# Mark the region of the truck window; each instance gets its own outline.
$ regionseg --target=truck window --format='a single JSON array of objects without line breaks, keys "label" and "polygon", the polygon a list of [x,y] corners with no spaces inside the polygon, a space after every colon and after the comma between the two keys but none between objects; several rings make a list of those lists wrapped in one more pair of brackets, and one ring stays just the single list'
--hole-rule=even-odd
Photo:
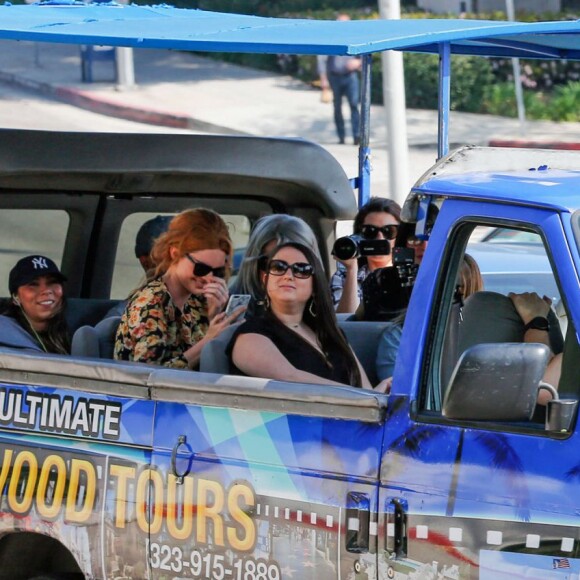
[{"label": "truck window", "polygon": [[11,269],[20,258],[33,254],[39,254],[49,257],[60,267],[63,255],[68,227],[70,221],[68,213],[63,210],[35,209],[3,209],[0,215],[0,287],[0,295],[8,295],[8,276]]},{"label": "truck window", "polygon": [[[457,229],[449,251],[446,280],[440,289],[439,303],[441,307],[431,336],[434,342],[424,385],[425,395],[422,402],[423,410],[446,416],[446,402],[452,395],[447,392],[457,386],[460,358],[477,345],[496,345],[496,351],[485,351],[487,356],[498,356],[497,365],[515,363],[509,357],[507,343],[519,345],[524,343],[524,325],[508,295],[510,293],[535,293],[550,300],[552,305],[548,315],[550,326],[548,341],[551,351],[550,356],[566,357],[566,348],[569,360],[579,352],[577,341],[568,327],[565,307],[561,301],[557,280],[550,261],[549,252],[540,233],[531,228],[527,229],[509,228],[500,223],[496,226],[465,224]],[[459,291],[460,266],[465,254],[469,254],[479,266],[483,280],[483,289],[464,300]],[[471,388],[481,382],[481,389],[488,388],[490,381],[483,371],[475,370],[470,379]],[[541,428],[545,409],[538,405],[528,427]],[[473,419],[504,421],[502,413],[491,410],[491,417],[474,417]],[[561,387],[568,393],[578,388],[567,384]],[[498,410],[502,404],[502,392],[492,394],[498,397]],[[514,422],[520,429],[526,421],[516,421],[514,412]],[[461,416],[456,404],[452,416]],[[543,379],[543,371],[537,379]]]},{"label": "truck window", "polygon": [[[172,215],[147,212],[138,212],[130,215],[124,220],[121,227],[114,268],[111,295],[111,299],[125,299],[144,279],[144,272],[135,255],[135,245],[136,235],[143,223],[159,215]],[[223,219],[227,223],[234,246],[234,275],[241,261],[249,236],[251,224],[246,215],[226,215],[222,214]]]}]

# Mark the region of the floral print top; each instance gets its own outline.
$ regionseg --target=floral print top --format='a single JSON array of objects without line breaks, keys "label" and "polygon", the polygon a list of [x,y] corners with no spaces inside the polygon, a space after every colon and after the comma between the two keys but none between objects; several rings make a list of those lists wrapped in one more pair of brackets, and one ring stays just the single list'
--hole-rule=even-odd
[{"label": "floral print top", "polygon": [[121,319],[116,336],[114,355],[115,359],[150,363],[175,368],[188,368],[188,363],[183,353],[205,336],[209,325],[206,300],[203,296],[191,295],[181,310],[175,305],[165,284],[160,277],[150,282],[132,296]]}]

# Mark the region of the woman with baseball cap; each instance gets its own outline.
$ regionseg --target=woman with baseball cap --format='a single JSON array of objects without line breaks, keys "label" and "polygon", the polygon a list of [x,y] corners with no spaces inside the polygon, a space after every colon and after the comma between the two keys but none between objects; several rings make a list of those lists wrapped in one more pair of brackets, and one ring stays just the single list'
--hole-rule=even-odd
[{"label": "woman with baseball cap", "polygon": [[5,346],[24,348],[52,353],[63,354],[70,354],[70,336],[64,316],[65,303],[63,283],[66,279],[57,266],[50,258],[40,255],[30,255],[19,260],[9,273],[9,282],[10,302],[0,318],[0,343]]}]

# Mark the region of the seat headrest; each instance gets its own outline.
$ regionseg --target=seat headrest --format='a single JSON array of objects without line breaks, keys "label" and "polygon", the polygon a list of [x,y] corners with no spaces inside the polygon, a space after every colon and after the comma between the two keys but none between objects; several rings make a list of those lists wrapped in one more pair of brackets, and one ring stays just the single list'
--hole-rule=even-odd
[{"label": "seat headrest", "polygon": [[462,353],[473,345],[484,343],[523,342],[524,325],[510,298],[499,293],[488,291],[481,291],[473,294],[466,299],[462,312],[463,319],[460,323],[458,337],[458,353]]}]

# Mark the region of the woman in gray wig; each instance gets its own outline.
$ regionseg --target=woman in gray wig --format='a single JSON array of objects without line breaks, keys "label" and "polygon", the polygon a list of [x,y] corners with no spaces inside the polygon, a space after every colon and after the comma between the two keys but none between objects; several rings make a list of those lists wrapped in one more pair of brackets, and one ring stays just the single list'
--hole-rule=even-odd
[{"label": "woman in gray wig", "polygon": [[251,232],[245,255],[237,276],[230,289],[230,294],[250,294],[252,298],[245,318],[249,318],[262,311],[264,302],[264,290],[260,275],[260,270],[265,267],[270,252],[279,245],[290,242],[302,244],[312,249],[316,256],[321,259],[317,240],[315,234],[307,223],[300,218],[284,214],[273,214],[259,219],[254,225]]}]

